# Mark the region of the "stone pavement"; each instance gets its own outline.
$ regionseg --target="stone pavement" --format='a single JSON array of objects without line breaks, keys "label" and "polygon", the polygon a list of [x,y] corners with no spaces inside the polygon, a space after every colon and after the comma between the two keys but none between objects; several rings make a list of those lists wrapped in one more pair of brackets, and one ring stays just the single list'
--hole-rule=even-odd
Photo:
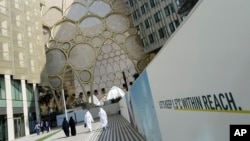
[{"label": "stone pavement", "polygon": [[66,137],[62,129],[58,128],[52,129],[50,133],[46,133],[38,135],[34,134],[24,137],[14,140],[17,141],[36,141],[36,140],[44,137],[52,133],[59,132],[51,136],[43,141],[144,141],[143,137],[131,126],[129,122],[120,115],[119,114],[115,114],[113,115],[108,115],[108,119],[109,127],[110,128],[105,131],[101,128],[101,123],[100,125],[99,119],[94,119],[94,123],[92,123],[93,132],[89,132],[89,129],[84,127],[84,123],[83,122],[79,123],[77,123],[76,128],[77,133],[76,136],[74,136]]},{"label": "stone pavement", "polygon": [[54,133],[57,132],[57,133],[46,139],[43,141],[51,141],[55,140],[66,141],[88,141],[99,128],[101,129],[101,125],[100,124],[99,119],[95,119],[95,122],[93,123],[92,124],[93,131],[91,132],[89,132],[88,128],[85,128],[83,122],[79,123],[77,123],[76,128],[77,133],[76,136],[74,136],[66,137],[62,129],[60,128],[56,128],[52,129],[49,133],[44,132],[44,134],[40,133],[40,135],[34,134],[29,135],[24,137],[19,138],[13,141],[35,141],[49,135]]}]

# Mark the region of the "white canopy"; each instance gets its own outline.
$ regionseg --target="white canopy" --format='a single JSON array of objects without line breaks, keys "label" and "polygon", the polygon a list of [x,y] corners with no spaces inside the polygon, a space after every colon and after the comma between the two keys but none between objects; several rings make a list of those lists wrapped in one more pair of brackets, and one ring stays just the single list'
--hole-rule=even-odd
[{"label": "white canopy", "polygon": [[121,89],[119,87],[113,86],[108,93],[106,100],[108,100],[115,99],[119,97],[123,97],[125,94],[125,92]]},{"label": "white canopy", "polygon": [[[94,102],[93,103],[98,106],[102,105],[101,104],[98,98],[94,95],[93,96],[93,100]],[[89,103],[92,103],[92,99],[90,95],[89,99]]]}]

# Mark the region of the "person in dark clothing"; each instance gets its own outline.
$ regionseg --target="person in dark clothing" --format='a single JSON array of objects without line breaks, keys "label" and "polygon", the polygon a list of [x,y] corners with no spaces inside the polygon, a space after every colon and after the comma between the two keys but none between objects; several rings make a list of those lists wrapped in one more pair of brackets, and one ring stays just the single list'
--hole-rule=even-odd
[{"label": "person in dark clothing", "polygon": [[71,117],[70,116],[69,125],[71,129],[71,135],[74,136],[76,135],[76,133],[75,120]]},{"label": "person in dark clothing", "polygon": [[42,120],[40,123],[40,128],[42,133],[44,133],[44,122]]},{"label": "person in dark clothing", "polygon": [[62,123],[62,128],[66,136],[69,137],[69,124],[67,120],[66,121],[66,117],[64,117],[64,119]]}]

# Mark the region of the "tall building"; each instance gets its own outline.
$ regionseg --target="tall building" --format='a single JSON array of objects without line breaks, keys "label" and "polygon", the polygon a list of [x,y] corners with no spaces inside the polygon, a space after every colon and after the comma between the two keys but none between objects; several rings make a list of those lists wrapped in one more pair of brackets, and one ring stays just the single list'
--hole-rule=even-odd
[{"label": "tall building", "polygon": [[156,52],[157,52],[170,37],[183,20],[183,19],[184,18],[177,14],[180,4],[184,0],[128,0],[129,5],[131,14],[132,16],[133,24],[139,29],[140,33],[140,38],[142,39],[145,53]]},{"label": "tall building", "polygon": [[45,51],[43,41],[43,34],[42,25],[40,21],[41,17],[40,6],[42,1],[34,0],[1,0],[0,3],[0,75],[0,140],[12,140],[32,133],[34,129],[34,124],[36,120],[39,120],[39,109],[37,99],[38,99],[37,88],[40,81],[40,75],[44,68],[45,64]]}]

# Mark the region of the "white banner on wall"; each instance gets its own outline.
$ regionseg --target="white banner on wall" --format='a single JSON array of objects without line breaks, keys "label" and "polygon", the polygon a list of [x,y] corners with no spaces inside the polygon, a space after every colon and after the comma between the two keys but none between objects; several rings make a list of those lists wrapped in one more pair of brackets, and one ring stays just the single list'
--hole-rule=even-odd
[{"label": "white banner on wall", "polygon": [[229,131],[230,125],[237,124],[250,124],[250,34],[250,17],[249,0],[236,1],[234,0],[200,0],[194,10],[173,37],[169,40],[147,68],[148,79],[152,95],[161,134],[163,140],[174,141],[229,141]]}]

